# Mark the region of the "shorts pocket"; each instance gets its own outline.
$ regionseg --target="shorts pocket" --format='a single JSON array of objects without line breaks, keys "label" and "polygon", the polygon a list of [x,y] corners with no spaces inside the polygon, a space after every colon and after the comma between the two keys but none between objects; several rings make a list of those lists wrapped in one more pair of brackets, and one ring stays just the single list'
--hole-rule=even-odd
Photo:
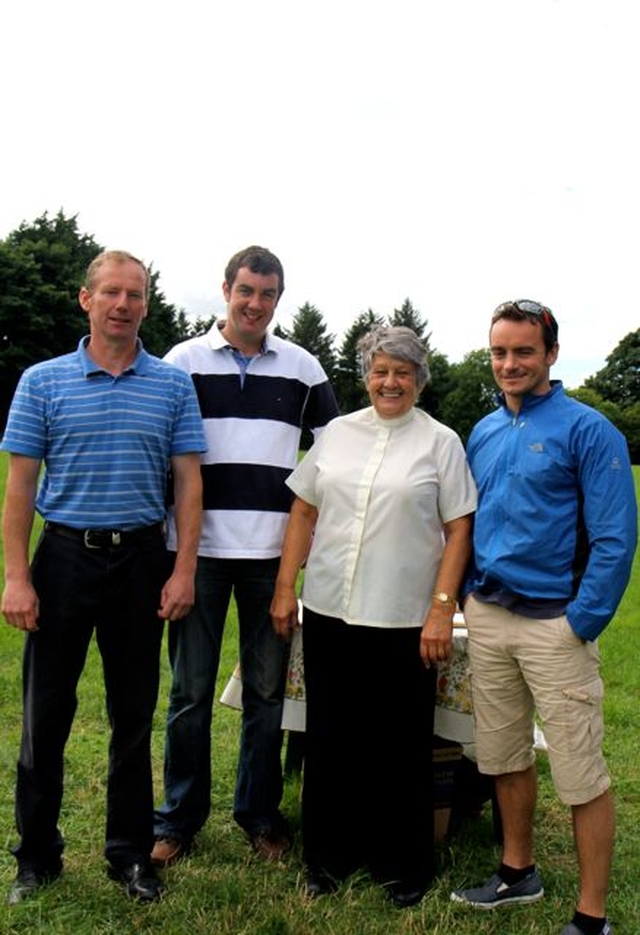
[{"label": "shorts pocket", "polygon": [[565,715],[566,737],[571,749],[577,753],[600,749],[603,739],[603,717],[602,713],[603,683],[599,677],[580,685],[563,687],[562,694],[564,699]]}]

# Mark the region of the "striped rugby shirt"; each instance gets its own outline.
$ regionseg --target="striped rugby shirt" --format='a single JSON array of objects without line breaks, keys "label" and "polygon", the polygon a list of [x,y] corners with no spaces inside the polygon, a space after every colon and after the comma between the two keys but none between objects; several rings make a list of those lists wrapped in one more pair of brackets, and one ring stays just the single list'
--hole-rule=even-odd
[{"label": "striped rugby shirt", "polygon": [[[309,427],[315,437],[338,412],[336,400],[323,369],[315,357],[301,347],[270,334],[265,335],[263,352],[250,359],[244,377],[232,349],[219,330],[224,321],[217,321],[206,335],[191,339],[174,347],[164,358],[192,375],[203,418],[208,450],[202,459],[204,513],[199,555],[217,558],[265,559],[279,557],[292,497],[285,481],[297,463],[302,427]],[[168,546],[175,548],[175,530],[170,510]]]},{"label": "striped rugby shirt", "polygon": [[44,461],[45,468],[36,499],[36,509],[47,520],[78,528],[103,528],[134,529],[163,521],[166,513],[166,480],[171,456],[205,451],[202,423],[191,381],[177,368],[145,352],[140,341],[135,362],[116,378],[98,367],[87,354],[85,336],[75,352],[33,365],[23,373],[14,396],[0,449]]}]

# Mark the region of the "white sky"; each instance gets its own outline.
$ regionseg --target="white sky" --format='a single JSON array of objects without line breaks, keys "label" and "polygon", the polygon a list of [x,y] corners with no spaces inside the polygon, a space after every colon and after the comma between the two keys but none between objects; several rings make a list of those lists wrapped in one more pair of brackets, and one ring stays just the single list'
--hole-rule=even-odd
[{"label": "white sky", "polygon": [[561,356],[553,374],[573,387],[600,368],[620,339],[638,326],[638,219],[640,215],[640,143],[638,139],[640,11],[636,0],[187,0],[169,4],[161,0],[6,0],[0,28],[0,238],[46,211],[77,215],[79,228],[104,246],[128,249],[155,265],[166,298],[193,315],[222,311],[221,285],[225,263],[233,252],[255,241],[273,249],[285,264],[286,288],[277,317],[286,328],[295,309],[308,299],[322,311],[330,331],[340,337],[361,310],[388,314],[408,296],[429,323],[433,346],[454,361],[486,344],[490,312],[507,298],[531,297],[552,306],[560,322]]}]

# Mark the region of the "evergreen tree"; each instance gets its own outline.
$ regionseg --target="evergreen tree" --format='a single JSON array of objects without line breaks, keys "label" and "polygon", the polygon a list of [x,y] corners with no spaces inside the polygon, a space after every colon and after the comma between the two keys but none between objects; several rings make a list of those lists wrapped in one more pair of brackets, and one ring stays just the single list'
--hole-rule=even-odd
[{"label": "evergreen tree", "polygon": [[411,328],[423,342],[428,349],[431,336],[431,333],[425,334],[428,324],[427,320],[423,318],[415,308],[409,298],[406,298],[403,303],[400,309],[395,309],[389,319],[390,326],[403,326]]},{"label": "evergreen tree", "polygon": [[362,380],[361,367],[357,346],[358,342],[362,336],[374,328],[386,324],[382,318],[370,309],[366,312],[360,313],[345,335],[338,356],[336,377],[334,387],[341,413],[346,413],[354,411],[370,404],[368,396]]},{"label": "evergreen tree", "polygon": [[333,344],[335,337],[331,334],[327,334],[327,326],[322,314],[314,305],[307,302],[301,306],[293,317],[292,328],[286,335],[289,340],[305,349],[318,359],[328,377],[329,381],[333,384],[336,370],[336,357]]}]

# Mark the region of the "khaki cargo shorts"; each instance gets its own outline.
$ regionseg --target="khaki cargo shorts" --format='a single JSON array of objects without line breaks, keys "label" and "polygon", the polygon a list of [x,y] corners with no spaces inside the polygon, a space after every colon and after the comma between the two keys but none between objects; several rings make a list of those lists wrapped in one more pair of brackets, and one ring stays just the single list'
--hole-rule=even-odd
[{"label": "khaki cargo shorts", "polygon": [[599,651],[596,643],[582,641],[573,631],[565,616],[544,620],[523,617],[495,604],[479,602],[471,594],[465,602],[464,613],[469,635],[470,678],[475,724],[476,755],[480,772],[490,775],[526,770],[536,759],[533,747],[533,719],[536,712],[547,743],[552,776],[559,797],[566,805],[577,805],[592,801],[609,788],[610,780],[602,752],[603,726],[602,704],[603,686],[599,671]]}]

